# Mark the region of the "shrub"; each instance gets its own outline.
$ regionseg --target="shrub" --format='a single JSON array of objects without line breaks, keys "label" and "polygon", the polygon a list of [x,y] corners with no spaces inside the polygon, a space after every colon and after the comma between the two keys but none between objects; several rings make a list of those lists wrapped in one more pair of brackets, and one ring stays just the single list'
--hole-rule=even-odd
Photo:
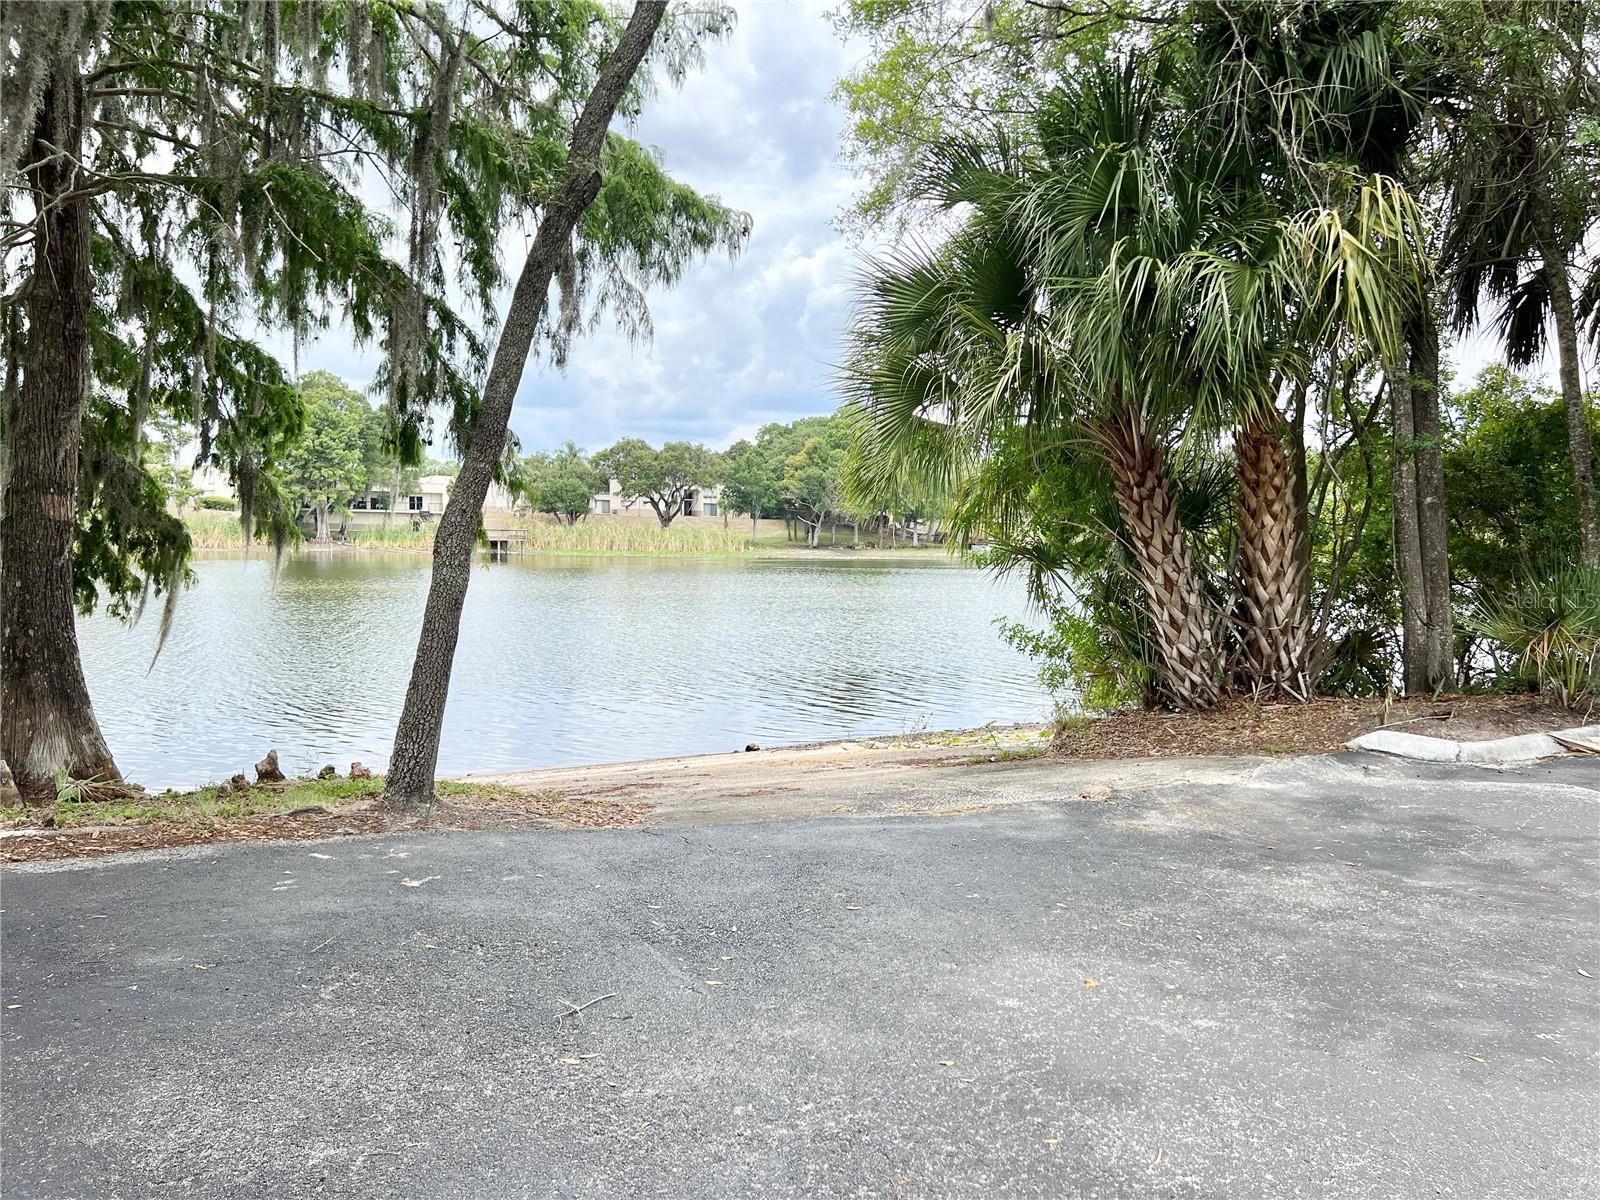
[{"label": "shrub", "polygon": [[206,510],[234,512],[238,509],[237,501],[229,497],[217,496],[199,496],[196,501],[197,507]]},{"label": "shrub", "polygon": [[1600,697],[1600,569],[1569,564],[1552,572],[1535,572],[1504,594],[1481,593],[1468,620],[1473,631],[1495,644],[1494,654],[1503,673],[1538,690],[1550,692],[1567,705]]}]

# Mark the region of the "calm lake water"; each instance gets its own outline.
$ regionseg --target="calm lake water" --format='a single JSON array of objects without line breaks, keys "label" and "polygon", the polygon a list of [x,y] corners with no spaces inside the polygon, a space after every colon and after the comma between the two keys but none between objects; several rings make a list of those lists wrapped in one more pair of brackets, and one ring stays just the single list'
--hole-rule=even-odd
[{"label": "calm lake water", "polygon": [[[1030,663],[1002,642],[992,621],[1028,614],[1021,587],[931,556],[912,563],[860,560],[551,558],[541,556],[478,567],[467,600],[438,764],[442,775],[742,749],[749,741],[763,746],[1042,718],[1050,708]],[[183,595],[168,643],[152,669],[156,614],[131,629],[101,615],[79,621],[83,655],[97,714],[124,775],[148,787],[195,786],[247,769],[273,746],[291,773],[359,760],[378,770],[386,763],[409,672],[429,580],[424,556],[306,554],[287,560],[275,579],[265,560],[197,561],[198,584]]]}]

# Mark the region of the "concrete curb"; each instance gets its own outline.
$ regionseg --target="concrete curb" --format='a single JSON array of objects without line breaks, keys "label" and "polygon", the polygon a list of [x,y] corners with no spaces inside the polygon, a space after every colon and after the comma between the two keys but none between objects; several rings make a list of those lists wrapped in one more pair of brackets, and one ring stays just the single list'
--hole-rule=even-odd
[{"label": "concrete curb", "polygon": [[1461,742],[1386,729],[1375,730],[1345,743],[1347,748],[1387,754],[1419,761],[1448,763],[1457,762],[1484,765],[1501,765],[1531,761],[1576,752],[1572,742],[1600,749],[1600,725],[1591,725],[1543,734],[1530,734],[1483,741]]}]

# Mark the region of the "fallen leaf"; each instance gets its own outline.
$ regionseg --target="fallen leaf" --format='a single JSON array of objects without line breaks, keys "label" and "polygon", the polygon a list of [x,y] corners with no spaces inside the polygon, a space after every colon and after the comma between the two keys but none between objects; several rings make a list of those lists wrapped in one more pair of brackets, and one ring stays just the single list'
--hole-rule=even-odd
[{"label": "fallen leaf", "polygon": [[713,979],[707,979],[703,982],[708,986],[713,987],[721,986],[722,981]]},{"label": "fallen leaf", "polygon": [[562,1065],[581,1065],[582,1059],[575,1057],[563,1057],[557,1061]]},{"label": "fallen leaf", "polygon": [[943,1067],[951,1067],[955,1065],[954,1060],[940,1060],[938,1064]]},{"label": "fallen leaf", "polygon": [[422,886],[426,883],[441,878],[438,876],[427,876],[419,879],[404,878],[400,881],[403,886],[414,888]]},{"label": "fallen leaf", "polygon": [[1044,1139],[1044,1144],[1050,1146],[1054,1146],[1059,1143],[1059,1139],[1052,1138],[1050,1139]]},{"label": "fallen leaf", "polygon": [[1582,968],[1577,968],[1577,973],[1584,978],[1594,978],[1591,974]]},{"label": "fallen leaf", "polygon": [[1475,1055],[1469,1055],[1468,1057],[1474,1061],[1480,1063],[1484,1063],[1487,1061],[1483,1058]]},{"label": "fallen leaf", "polygon": [[861,906],[857,905],[846,905],[845,907],[847,911],[860,911]]},{"label": "fallen leaf", "polygon": [[1082,981],[1083,985],[1087,987],[1099,987],[1101,982],[1093,978],[1085,977]]},{"label": "fallen leaf", "polygon": [[24,1006],[20,1004],[12,1004],[7,1006],[7,1010],[14,1010],[19,1009]]}]

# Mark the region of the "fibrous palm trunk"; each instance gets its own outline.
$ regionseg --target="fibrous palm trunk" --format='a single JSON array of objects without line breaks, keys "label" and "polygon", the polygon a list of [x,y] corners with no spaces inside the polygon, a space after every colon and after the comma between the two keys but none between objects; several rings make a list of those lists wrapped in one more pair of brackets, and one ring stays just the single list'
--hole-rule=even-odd
[{"label": "fibrous palm trunk", "polygon": [[1179,709],[1206,709],[1218,702],[1219,690],[1214,613],[1194,566],[1191,549],[1177,513],[1172,487],[1164,469],[1161,449],[1138,413],[1129,410],[1117,413],[1097,427],[1096,434],[1112,472],[1119,510],[1130,536],[1139,579],[1144,592],[1158,660],[1159,691]]},{"label": "fibrous palm trunk", "polygon": [[6,419],[9,465],[0,543],[0,755],[8,762],[26,801],[52,801],[57,771],[74,778],[121,779],[93,713],[76,638],[73,584],[76,500],[82,415],[88,392],[88,359],[92,289],[88,208],[83,200],[61,200],[75,189],[82,138],[79,85],[76,74],[58,66],[46,88],[37,121],[28,174],[35,207],[34,270],[25,290],[26,333],[20,386],[8,397]]},{"label": "fibrous palm trunk", "polygon": [[1593,440],[1580,376],[1578,341],[1573,298],[1566,266],[1554,244],[1553,237],[1544,241],[1546,261],[1543,271],[1549,292],[1559,354],[1559,374],[1566,418],[1569,451],[1577,503],[1582,560],[1589,566],[1600,567],[1600,504],[1597,500],[1593,461]]},{"label": "fibrous palm trunk", "polygon": [[1311,693],[1308,581],[1292,463],[1277,420],[1259,417],[1248,422],[1236,434],[1235,447],[1239,493],[1238,537],[1239,639],[1235,670],[1241,687],[1257,697],[1309,700]]},{"label": "fibrous palm trunk", "polygon": [[652,42],[665,10],[664,0],[643,0],[636,4],[612,54],[604,64],[574,128],[562,184],[546,206],[513,293],[484,389],[479,411],[457,481],[438,526],[433,553],[433,570],[414,665],[395,739],[384,795],[393,804],[408,806],[431,800],[443,718],[482,507],[504,448],[508,422],[533,339],[543,319],[552,280],[566,255],[579,220],[601,187],[601,151],[613,115]]},{"label": "fibrous palm trunk", "polygon": [[1387,378],[1393,429],[1393,511],[1396,569],[1401,586],[1403,687],[1406,695],[1426,694],[1449,688],[1454,682],[1454,655],[1441,440],[1438,332],[1431,313],[1424,309],[1413,315],[1408,332],[1409,360]]}]

